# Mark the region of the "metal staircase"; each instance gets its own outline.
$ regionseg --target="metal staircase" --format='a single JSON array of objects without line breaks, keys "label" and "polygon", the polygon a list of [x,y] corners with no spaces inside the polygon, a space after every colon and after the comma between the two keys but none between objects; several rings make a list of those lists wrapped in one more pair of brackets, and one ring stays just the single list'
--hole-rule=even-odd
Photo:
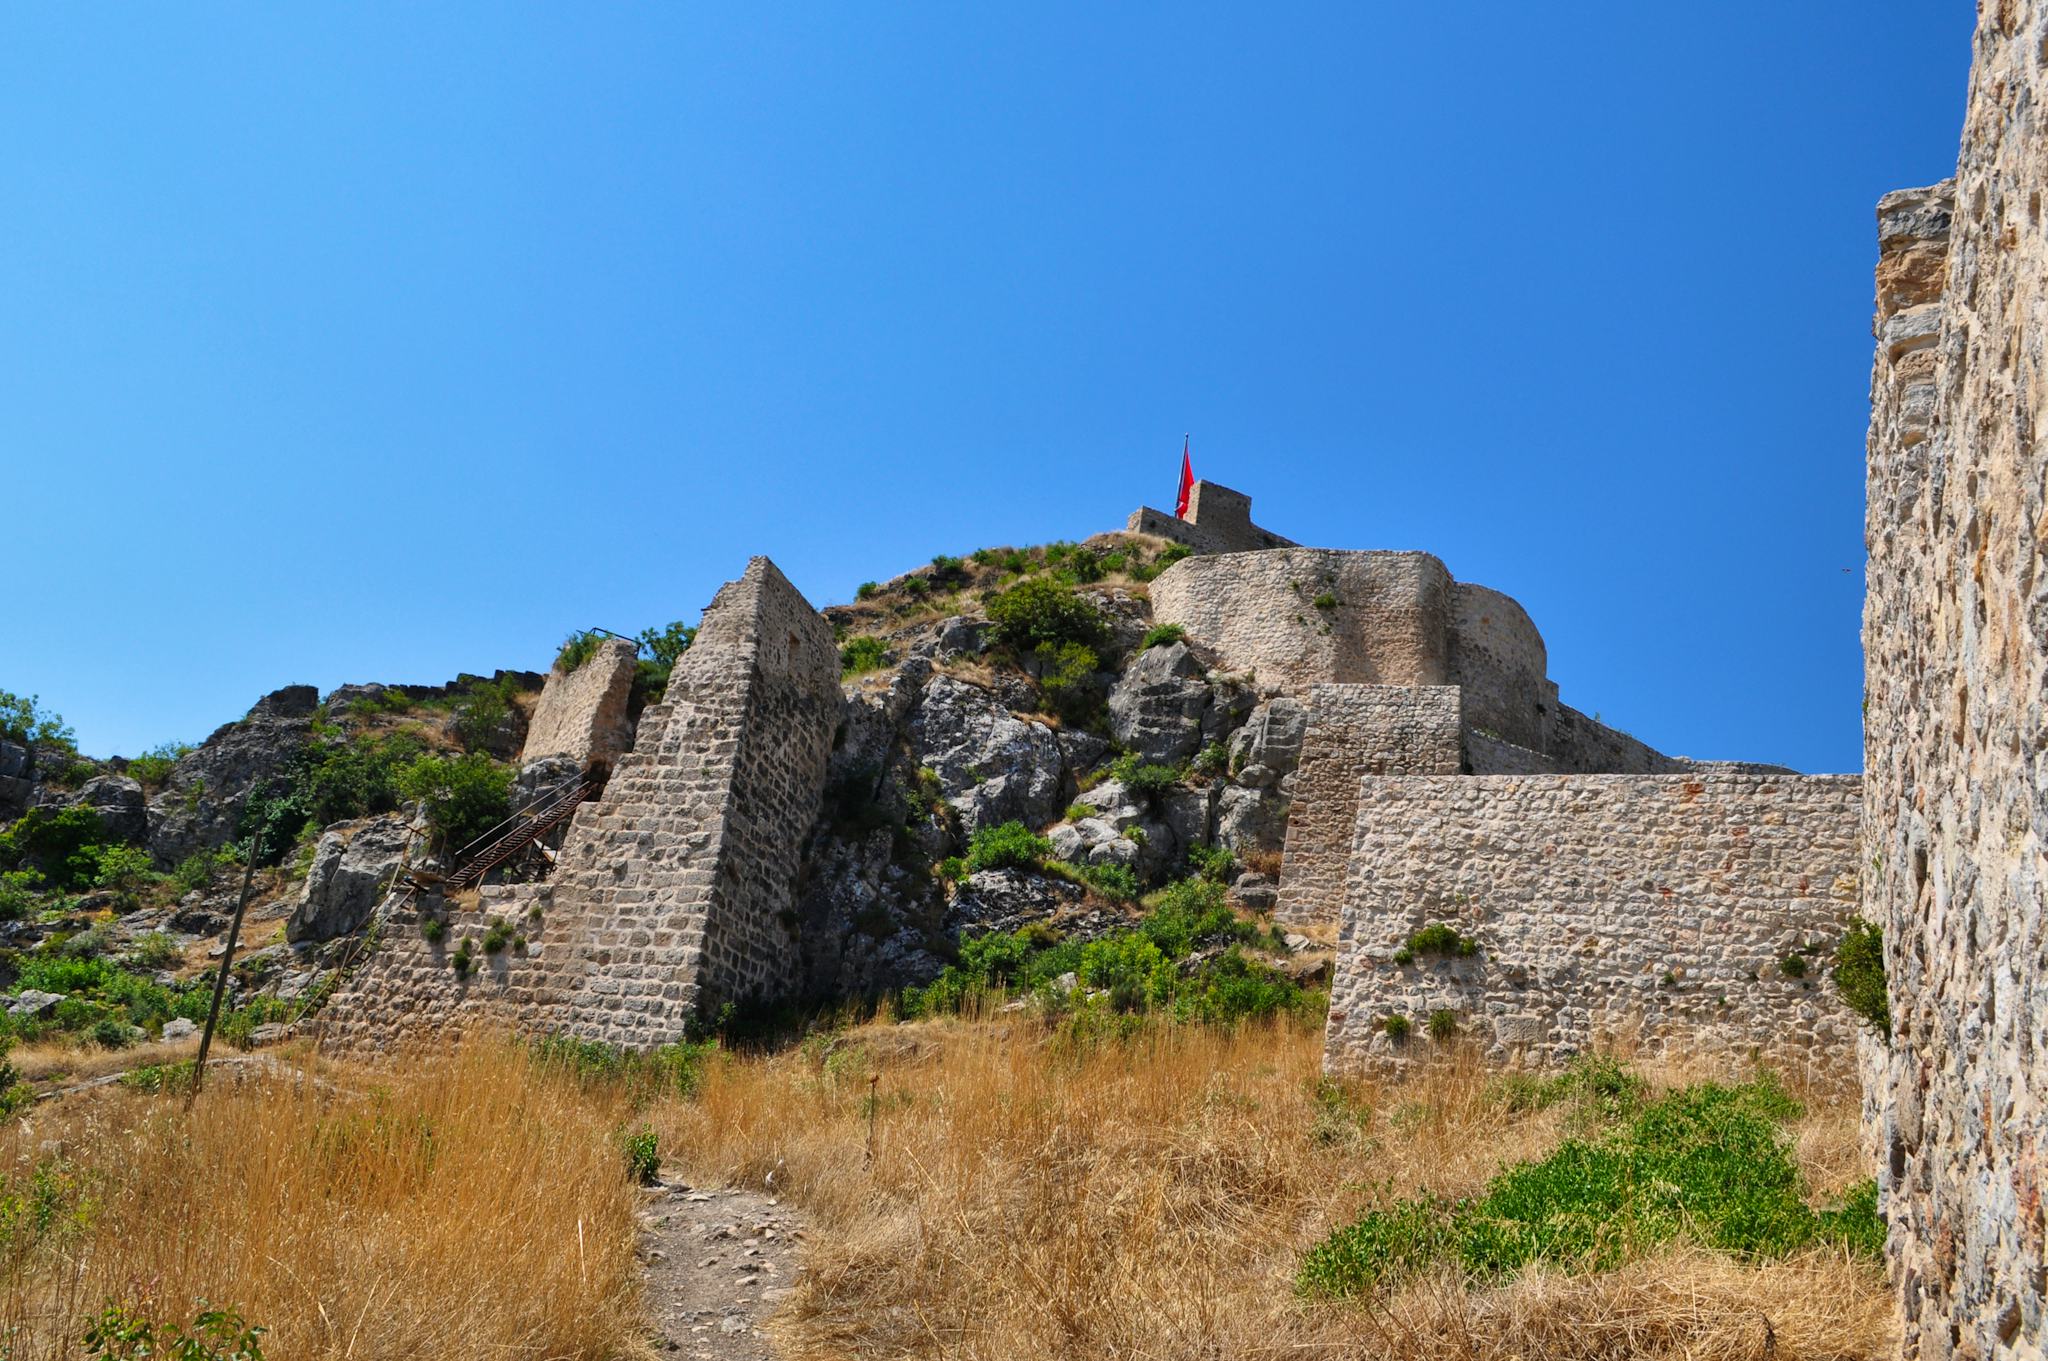
[{"label": "metal staircase", "polygon": [[567,821],[579,806],[598,791],[598,781],[582,774],[544,793],[465,846],[451,857],[456,868],[442,878],[415,871],[405,877],[413,887],[449,892],[479,883],[490,871],[505,864]]}]

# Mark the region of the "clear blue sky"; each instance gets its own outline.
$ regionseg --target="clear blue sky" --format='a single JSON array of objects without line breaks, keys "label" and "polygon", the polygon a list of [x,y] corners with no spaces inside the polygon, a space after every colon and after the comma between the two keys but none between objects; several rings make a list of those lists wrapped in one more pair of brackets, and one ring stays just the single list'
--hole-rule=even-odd
[{"label": "clear blue sky", "polygon": [[1253,493],[1260,521],[1307,544],[1432,550],[1459,576],[1518,596],[1542,628],[1565,700],[1671,751],[1845,771],[1859,766],[1861,527],[1875,198],[1953,169],[1973,16],[1965,3],[1502,4],[1100,5],[12,6],[0,15],[0,571],[0,687],[41,693],[96,755],[202,736],[281,683],[406,680],[547,663],[565,631],[691,619],[751,553],[767,552],[820,605],[943,551],[1086,535],[1170,499],[1184,430],[1199,474]]}]

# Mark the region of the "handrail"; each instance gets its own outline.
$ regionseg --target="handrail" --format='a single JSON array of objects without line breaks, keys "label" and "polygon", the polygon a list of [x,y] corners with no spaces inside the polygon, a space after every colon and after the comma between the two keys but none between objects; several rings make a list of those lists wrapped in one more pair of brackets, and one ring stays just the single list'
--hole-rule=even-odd
[{"label": "handrail", "polygon": [[486,843],[494,840],[520,822],[528,814],[542,809],[543,805],[552,805],[558,796],[570,792],[572,787],[588,784],[588,777],[580,772],[539,795],[528,804],[510,814],[506,818],[454,852],[452,858],[458,862]]}]

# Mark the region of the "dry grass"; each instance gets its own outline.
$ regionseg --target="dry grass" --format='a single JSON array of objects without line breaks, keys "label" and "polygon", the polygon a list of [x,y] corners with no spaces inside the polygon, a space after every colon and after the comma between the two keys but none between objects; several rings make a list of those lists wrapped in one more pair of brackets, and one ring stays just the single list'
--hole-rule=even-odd
[{"label": "dry grass", "polygon": [[[113,1300],[139,1307],[160,1320],[189,1320],[198,1297],[232,1305],[269,1330],[264,1349],[272,1358],[611,1358],[639,1347],[634,1194],[626,1181],[615,1131],[628,1114],[615,1096],[587,1092],[537,1071],[517,1048],[491,1042],[375,1074],[333,1069],[233,1078],[223,1069],[196,1105],[110,1087],[39,1107],[0,1135],[0,1226],[0,1321],[15,1359],[73,1356],[85,1320]],[[39,1234],[32,1213],[39,1167],[55,1217]]]},{"label": "dry grass", "polygon": [[[697,1176],[770,1187],[795,1199],[815,1220],[807,1275],[778,1323],[792,1358],[1261,1357],[1867,1357],[1887,1352],[1888,1299],[1879,1269],[1821,1251],[1759,1268],[1686,1248],[1605,1276],[1534,1274],[1492,1291],[1447,1278],[1424,1282],[1373,1306],[1306,1306],[1293,1295],[1292,1276],[1300,1251],[1365,1206],[1425,1189],[1453,1195],[1474,1191],[1504,1162],[1545,1152],[1560,1135],[1558,1112],[1510,1115],[1487,1097],[1488,1075],[1470,1060],[1452,1060],[1397,1085],[1352,1087],[1348,1106],[1317,1097],[1320,1037],[1291,1027],[1234,1034],[1165,1028],[1132,1046],[1064,1052],[1025,1022],[872,1027],[825,1046],[715,1066],[696,1100],[661,1111],[664,1149],[681,1152]],[[1827,1106],[1799,1134],[1813,1170],[1841,1169],[1840,1107]]]},{"label": "dry grass", "polygon": [[22,1045],[7,1055],[23,1079],[32,1082],[58,1078],[87,1080],[140,1067],[176,1062],[194,1056],[199,1045],[196,1036],[176,1041],[158,1041],[119,1050],[98,1048],[71,1041],[45,1041]]}]

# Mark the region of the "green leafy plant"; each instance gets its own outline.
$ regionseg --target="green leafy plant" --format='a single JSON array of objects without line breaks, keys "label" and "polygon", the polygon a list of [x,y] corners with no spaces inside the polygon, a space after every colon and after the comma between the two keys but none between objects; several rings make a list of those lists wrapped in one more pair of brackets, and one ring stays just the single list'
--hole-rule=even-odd
[{"label": "green leafy plant", "polygon": [[1101,665],[1097,654],[1090,646],[1077,642],[1039,644],[1032,654],[1038,667],[1040,688],[1052,710],[1068,722],[1079,723],[1088,721],[1101,710],[1104,697],[1095,677]]},{"label": "green leafy plant", "polygon": [[1229,752],[1222,742],[1212,742],[1198,753],[1191,763],[1192,769],[1204,775],[1212,777],[1219,776],[1225,773],[1229,764]]},{"label": "green leafy plant", "polygon": [[1034,867],[1051,854],[1052,847],[1048,840],[1037,835],[1020,822],[1012,821],[980,829],[971,838],[966,859],[969,869],[976,872],[987,870]]},{"label": "green leafy plant", "polygon": [[1404,1041],[1410,1033],[1412,1026],[1407,1017],[1397,1014],[1390,1014],[1382,1019],[1380,1027],[1389,1039],[1397,1044]]},{"label": "green leafy plant", "polygon": [[146,787],[159,788],[168,780],[178,761],[195,749],[191,744],[179,742],[166,742],[151,748],[127,763],[127,774]]},{"label": "green leafy plant", "polygon": [[1851,923],[1837,946],[1832,977],[1836,987],[1851,1010],[1875,1026],[1887,1039],[1892,1032],[1881,926],[1858,917]]},{"label": "green leafy plant", "polygon": [[75,733],[56,712],[42,708],[38,696],[23,696],[0,688],[0,739],[18,743],[75,750]]},{"label": "green leafy plant", "polygon": [[1137,797],[1154,803],[1182,784],[1183,772],[1176,767],[1153,763],[1143,763],[1135,754],[1127,753],[1111,764],[1110,774]]},{"label": "green leafy plant", "polygon": [[430,944],[437,944],[445,938],[447,927],[445,921],[437,915],[423,913],[419,919],[419,926],[422,937]]},{"label": "green leafy plant", "polygon": [[1229,882],[1236,870],[1236,857],[1228,848],[1197,843],[1189,846],[1186,853],[1188,863],[1200,878],[1221,884]]},{"label": "green leafy plant", "polygon": [[98,814],[87,805],[73,805],[59,809],[43,805],[31,808],[0,836],[0,866],[38,869],[53,888],[62,890],[86,886],[98,871],[98,853],[85,854],[89,847],[96,848],[107,835]]},{"label": "green leafy plant", "polygon": [[1404,945],[1395,952],[1394,959],[1397,964],[1406,965],[1421,957],[1455,958],[1472,956],[1477,952],[1478,944],[1475,940],[1464,936],[1448,923],[1432,923],[1411,933]]},{"label": "green leafy plant", "polygon": [[1093,647],[1108,631],[1100,609],[1078,595],[1070,586],[1045,578],[1031,578],[990,598],[987,608],[995,640],[1023,655],[1045,644],[1056,648],[1071,642]]},{"label": "green leafy plant", "polygon": [[1312,603],[1315,608],[1322,611],[1334,610],[1338,604],[1337,598],[1333,593],[1323,592],[1315,596]]},{"label": "green leafy plant", "polygon": [[629,1177],[638,1185],[653,1185],[658,1181],[661,1162],[658,1147],[658,1135],[650,1128],[644,1126],[624,1136],[623,1142]]},{"label": "green leafy plant", "polygon": [[1069,821],[1081,821],[1095,816],[1099,810],[1094,806],[1084,801],[1080,801],[1069,805],[1065,813],[1065,819]]},{"label": "green leafy plant", "polygon": [[1794,979],[1803,979],[1808,971],[1808,964],[1805,958],[1797,953],[1785,955],[1780,962],[1780,972],[1787,977]]},{"label": "green leafy plant", "polygon": [[501,917],[494,916],[490,920],[485,934],[482,939],[481,947],[486,954],[495,954],[504,951],[513,939],[513,931],[509,923]]},{"label": "green leafy plant", "polygon": [[129,961],[134,967],[153,972],[175,969],[184,963],[184,952],[170,935],[160,931],[152,931],[139,936],[132,942]]},{"label": "green leafy plant", "polygon": [[877,594],[880,588],[878,583],[873,581],[866,581],[859,584],[855,593],[856,600],[861,601],[869,600]]},{"label": "green leafy plant", "polygon": [[459,979],[466,979],[475,967],[474,949],[472,940],[466,937],[460,943],[451,960],[451,966]]},{"label": "green leafy plant", "polygon": [[604,640],[604,635],[594,630],[579,630],[567,636],[559,649],[554,665],[566,673],[572,673],[595,655]]},{"label": "green leafy plant", "polygon": [[1144,634],[1139,645],[1139,651],[1144,651],[1156,646],[1168,645],[1183,641],[1187,635],[1183,626],[1171,623],[1155,625]]},{"label": "green leafy plant", "polygon": [[420,801],[428,823],[441,845],[457,849],[467,844],[506,818],[513,772],[482,755],[473,753],[457,757],[427,755],[416,758],[397,773],[397,786],[404,797]]},{"label": "green leafy plant", "polygon": [[842,677],[848,677],[880,669],[887,664],[886,650],[881,639],[870,635],[863,635],[852,638],[841,646],[839,655]]},{"label": "green leafy plant", "polygon": [[1454,1037],[1458,1032],[1459,1028],[1457,1012],[1449,1009],[1436,1009],[1431,1012],[1428,1019],[1428,1033],[1433,1040],[1444,1041]]},{"label": "green leafy plant", "polygon": [[1082,871],[1084,881],[1103,896],[1118,902],[1129,902],[1138,899],[1141,887],[1136,873],[1128,867],[1111,863],[1091,866]]},{"label": "green leafy plant", "polygon": [[453,726],[458,739],[468,752],[486,751],[500,737],[510,716],[513,687],[509,682],[481,681],[472,684],[454,709]]},{"label": "green leafy plant", "polygon": [[260,1340],[266,1329],[249,1325],[234,1308],[212,1308],[202,1299],[189,1328],[175,1323],[160,1324],[141,1312],[140,1307],[110,1303],[85,1331],[83,1340],[93,1361],[263,1361]]},{"label": "green leafy plant", "polygon": [[1084,948],[1078,973],[1083,986],[1105,990],[1110,1008],[1127,1012],[1143,1009],[1147,1004],[1171,998],[1177,976],[1172,964],[1153,941],[1137,934],[1118,934],[1092,941]]},{"label": "green leafy plant", "polygon": [[1837,1242],[1866,1259],[1881,1254],[1884,1226],[1876,1214],[1874,1182],[1856,1186],[1838,1208],[1811,1209],[1783,1127],[1800,1110],[1769,1075],[1738,1087],[1698,1084],[1650,1101],[1640,1098],[1640,1081],[1625,1085],[1632,1095],[1619,1105],[1587,1108],[1596,1125],[1591,1137],[1569,1139],[1543,1159],[1515,1164],[1495,1177],[1478,1198],[1454,1202],[1424,1195],[1373,1211],[1333,1233],[1304,1257],[1296,1282],[1305,1295],[1364,1295],[1447,1259],[1484,1280],[1503,1279],[1540,1260],[1570,1270],[1608,1270],[1678,1237],[1753,1259],[1781,1257],[1813,1242]]},{"label": "green leafy plant", "polygon": [[957,882],[966,878],[971,871],[968,860],[963,857],[954,856],[943,858],[934,865],[933,872],[939,879],[949,882]]}]

